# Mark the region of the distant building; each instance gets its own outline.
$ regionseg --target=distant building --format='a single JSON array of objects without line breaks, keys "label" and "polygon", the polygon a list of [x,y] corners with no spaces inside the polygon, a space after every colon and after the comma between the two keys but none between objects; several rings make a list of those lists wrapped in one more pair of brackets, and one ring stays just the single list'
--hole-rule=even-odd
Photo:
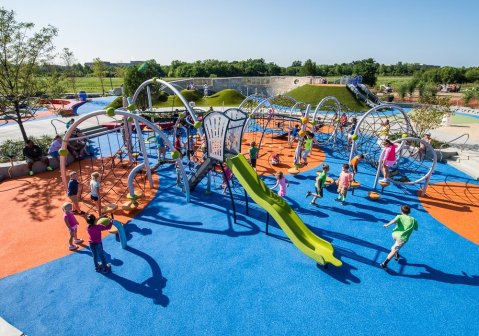
[{"label": "distant building", "polygon": [[[146,61],[131,61],[127,63],[114,63],[106,61],[102,61],[105,66],[110,67],[117,67],[132,66],[144,63]],[[85,62],[84,65],[86,67],[93,67],[94,62]]]}]

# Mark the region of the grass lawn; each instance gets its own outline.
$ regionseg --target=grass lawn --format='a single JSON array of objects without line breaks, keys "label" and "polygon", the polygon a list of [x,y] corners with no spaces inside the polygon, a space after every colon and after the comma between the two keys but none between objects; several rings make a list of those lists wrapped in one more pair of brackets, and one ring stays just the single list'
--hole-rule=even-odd
[{"label": "grass lawn", "polygon": [[306,103],[315,105],[319,103],[322,99],[328,96],[333,96],[337,98],[341,103],[347,106],[350,110],[355,111],[365,111],[369,109],[364,103],[358,101],[350,91],[346,87],[327,86],[304,85],[285,94],[295,99]]},{"label": "grass lawn", "polygon": [[[101,83],[99,78],[95,77],[76,77],[76,83],[77,91],[84,91],[88,93],[102,93],[102,88]],[[111,84],[110,82],[110,78],[103,78],[104,91],[107,91],[113,88],[120,87],[123,83],[123,78],[111,78]],[[68,90],[71,90],[71,87],[69,85]]]},{"label": "grass lawn", "polygon": [[[245,97],[235,90],[231,89],[225,89],[205,98],[200,99],[195,101],[196,106],[201,106],[205,107],[214,106],[239,106]],[[183,106],[180,100],[174,95],[169,95],[167,102],[158,102],[154,104],[154,107],[179,107]]]},{"label": "grass lawn", "polygon": [[466,124],[479,123],[479,118],[477,117],[469,116],[462,114],[454,114],[451,120],[452,125],[453,124]]}]

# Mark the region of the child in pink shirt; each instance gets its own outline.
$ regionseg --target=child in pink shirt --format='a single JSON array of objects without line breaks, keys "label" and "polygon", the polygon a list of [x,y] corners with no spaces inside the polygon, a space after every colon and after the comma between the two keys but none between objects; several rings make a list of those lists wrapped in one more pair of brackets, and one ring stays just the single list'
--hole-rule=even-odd
[{"label": "child in pink shirt", "polygon": [[[111,229],[112,225],[111,219],[108,225],[96,224],[96,218],[93,214],[89,214],[87,218],[89,239],[89,243],[91,252],[92,252],[96,272],[102,271],[104,273],[108,273],[111,269],[111,265],[107,264],[103,248],[102,241],[102,231]],[[101,263],[98,262],[101,261]]]},{"label": "child in pink shirt", "polygon": [[338,186],[338,197],[337,199],[342,201],[342,204],[345,205],[346,198],[347,194],[347,192],[353,180],[353,176],[349,171],[349,164],[343,164],[342,166],[342,170],[340,174],[339,179],[336,181]]},{"label": "child in pink shirt", "polygon": [[84,240],[78,238],[77,235],[77,229],[79,224],[73,213],[73,207],[72,203],[67,202],[63,204],[62,209],[64,213],[64,221],[68,229],[70,234],[69,243],[69,250],[73,251],[74,250],[78,249],[78,246],[74,244],[82,243],[83,241]]},{"label": "child in pink shirt", "polygon": [[387,181],[387,180],[389,176],[389,168],[393,166],[396,160],[396,145],[393,143],[388,139],[383,142],[383,144],[385,147],[384,151],[384,155],[382,163],[382,169],[383,175],[384,177],[382,181]]},{"label": "child in pink shirt", "polygon": [[278,195],[282,197],[284,197],[286,194],[286,190],[289,184],[282,172],[277,172],[275,175],[277,180],[275,185],[271,188],[274,189],[279,186]]}]

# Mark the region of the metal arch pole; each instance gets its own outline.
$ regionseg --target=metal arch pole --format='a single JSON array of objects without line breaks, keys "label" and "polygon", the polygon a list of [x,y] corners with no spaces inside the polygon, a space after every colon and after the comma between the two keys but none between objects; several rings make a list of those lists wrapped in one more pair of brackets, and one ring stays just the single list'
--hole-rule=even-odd
[{"label": "metal arch pole", "polygon": [[148,102],[149,108],[150,113],[153,109],[152,102],[151,89],[149,85],[147,87],[146,85],[147,95]]},{"label": "metal arch pole", "polygon": [[148,178],[150,186],[150,188],[153,188],[154,186],[153,178],[152,178],[148,155],[145,144],[141,128],[138,119],[134,118],[135,127],[142,154],[144,161],[144,165]]},{"label": "metal arch pole", "polygon": [[383,164],[382,163],[385,153],[385,149],[383,149],[380,156],[378,164],[378,166],[375,178],[374,180],[373,189],[375,189],[377,188],[377,184],[379,179],[379,177],[382,167]]},{"label": "metal arch pole", "polygon": [[157,78],[153,78],[142,83],[137,89],[134,94],[132,98],[132,103],[135,103],[138,96],[142,89],[150,84],[158,83],[168,88],[180,99],[191,116],[194,122],[198,121],[196,114],[189,104],[188,102],[178,90],[170,82],[167,82]]},{"label": "metal arch pole", "polygon": [[128,176],[128,186],[130,191],[130,195],[133,196],[135,196],[134,184],[133,182],[134,178],[139,171],[144,168],[145,164],[143,163],[142,163],[138,165],[131,170]]}]

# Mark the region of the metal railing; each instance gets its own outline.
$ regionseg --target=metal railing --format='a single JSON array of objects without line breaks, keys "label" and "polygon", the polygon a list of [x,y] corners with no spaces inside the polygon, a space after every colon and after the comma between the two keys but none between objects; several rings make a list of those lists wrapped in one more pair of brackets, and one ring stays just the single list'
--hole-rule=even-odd
[{"label": "metal railing", "polygon": [[[464,146],[467,142],[468,141],[470,136],[468,133],[465,133],[449,141],[442,144],[441,145],[439,148],[439,161],[443,162],[443,155],[442,150],[447,146],[460,139],[464,137],[466,138],[465,141],[459,146]],[[462,147],[458,147],[462,150],[464,149]]]}]

